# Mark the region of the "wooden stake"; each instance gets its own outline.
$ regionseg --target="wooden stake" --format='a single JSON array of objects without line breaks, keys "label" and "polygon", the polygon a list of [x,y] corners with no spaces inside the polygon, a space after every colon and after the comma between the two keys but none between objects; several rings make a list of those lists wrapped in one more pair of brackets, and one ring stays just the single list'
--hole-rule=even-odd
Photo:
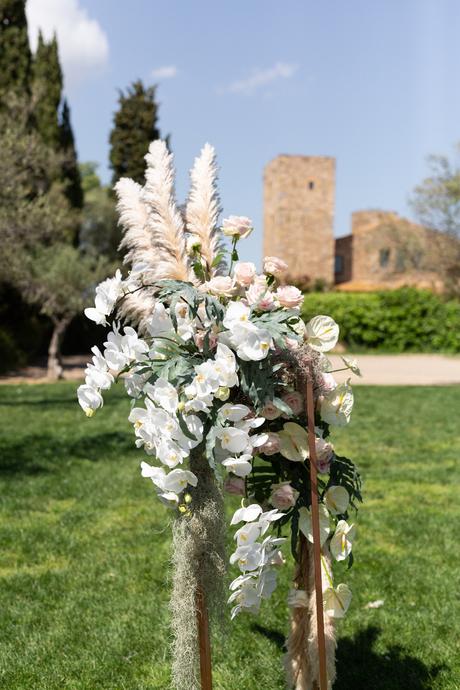
[{"label": "wooden stake", "polygon": [[196,600],[197,622],[199,647],[200,665],[201,690],[212,690],[211,648],[210,646],[209,623],[208,614],[204,592],[199,584],[196,593]]},{"label": "wooden stake", "polygon": [[321,564],[321,553],[320,530],[317,477],[317,467],[315,423],[315,412],[313,390],[313,383],[308,379],[306,392],[307,402],[308,436],[310,467],[311,495],[311,509],[314,557],[314,566],[316,601],[317,626],[319,665],[319,690],[327,690],[326,650],[325,641]]}]

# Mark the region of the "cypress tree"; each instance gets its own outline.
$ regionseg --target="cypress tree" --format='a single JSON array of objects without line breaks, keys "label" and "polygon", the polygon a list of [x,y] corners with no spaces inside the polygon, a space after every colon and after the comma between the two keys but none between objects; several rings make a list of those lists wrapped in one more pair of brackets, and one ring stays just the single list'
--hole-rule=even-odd
[{"label": "cypress tree", "polygon": [[63,84],[62,70],[59,61],[57,41],[56,36],[48,43],[44,41],[41,32],[39,32],[37,49],[33,61],[33,84],[34,110],[36,121],[36,127],[44,143],[57,150],[60,144],[60,132],[58,114],[61,99]]},{"label": "cypress tree", "polygon": [[5,99],[5,92],[15,92],[20,96],[29,95],[30,84],[31,56],[28,38],[25,8],[25,0],[0,0],[0,98]]},{"label": "cypress tree", "polygon": [[155,99],[155,86],[145,88],[142,81],[138,80],[129,87],[125,93],[119,91],[119,107],[114,116],[114,125],[110,137],[110,164],[113,171],[112,181],[114,185],[120,177],[130,177],[142,185],[144,182],[145,156],[150,142],[160,138],[160,132],[157,126],[158,112],[158,106]]},{"label": "cypress tree", "polygon": [[59,127],[59,144],[64,156],[63,167],[63,176],[66,187],[66,195],[71,205],[75,208],[81,208],[83,205],[83,194],[80,171],[79,169],[73,132],[70,119],[70,109],[66,100],[64,98]]}]

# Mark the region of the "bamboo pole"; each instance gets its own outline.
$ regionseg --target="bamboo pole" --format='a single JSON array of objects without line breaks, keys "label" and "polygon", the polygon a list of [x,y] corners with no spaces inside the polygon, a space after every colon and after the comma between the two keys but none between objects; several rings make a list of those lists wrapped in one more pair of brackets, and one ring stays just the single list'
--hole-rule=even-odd
[{"label": "bamboo pole", "polygon": [[212,690],[211,646],[210,645],[209,622],[208,614],[204,591],[199,584],[196,593],[196,609],[199,647],[201,688],[203,690]]},{"label": "bamboo pole", "polygon": [[311,508],[313,540],[316,605],[318,636],[319,674],[319,690],[327,690],[327,677],[324,620],[322,588],[320,531],[318,499],[316,445],[315,440],[316,436],[315,431],[315,411],[312,380],[308,378],[306,387],[307,407],[308,437],[310,468],[311,494]]}]

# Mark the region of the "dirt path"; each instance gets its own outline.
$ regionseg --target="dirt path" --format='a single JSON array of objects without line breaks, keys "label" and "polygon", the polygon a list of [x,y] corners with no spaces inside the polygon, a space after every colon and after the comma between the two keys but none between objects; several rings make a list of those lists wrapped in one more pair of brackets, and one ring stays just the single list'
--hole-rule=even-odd
[{"label": "dirt path", "polygon": [[[460,384],[460,356],[448,356],[432,354],[410,354],[406,355],[356,355],[364,378],[359,378],[348,371],[335,373],[337,381],[345,381],[351,374],[352,384],[357,385],[440,385]],[[45,366],[33,366],[0,378],[0,384],[19,383],[47,383]],[[85,367],[90,355],[64,357],[64,379],[69,380],[78,380],[83,378]],[[339,368],[344,365],[339,355],[331,355],[331,359],[335,368]]]},{"label": "dirt path", "polygon": [[[401,355],[357,355],[356,358],[364,377],[360,378],[351,374],[352,384],[375,385],[441,385],[460,384],[460,356],[448,356],[433,354],[403,354]],[[334,368],[343,366],[343,362],[338,355],[331,355]],[[334,375],[338,381],[344,381],[350,376],[350,372],[339,372]]]}]

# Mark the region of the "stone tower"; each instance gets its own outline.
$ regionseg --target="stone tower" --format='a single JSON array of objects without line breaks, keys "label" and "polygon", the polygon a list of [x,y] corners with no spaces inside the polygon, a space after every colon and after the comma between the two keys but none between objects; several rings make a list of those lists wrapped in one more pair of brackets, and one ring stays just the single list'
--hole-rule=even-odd
[{"label": "stone tower", "polygon": [[290,155],[280,155],[268,163],[264,172],[264,256],[278,256],[288,263],[290,280],[304,281],[322,279],[331,285],[334,281],[334,234],[333,230],[335,189],[335,159],[330,157],[321,157]]}]

